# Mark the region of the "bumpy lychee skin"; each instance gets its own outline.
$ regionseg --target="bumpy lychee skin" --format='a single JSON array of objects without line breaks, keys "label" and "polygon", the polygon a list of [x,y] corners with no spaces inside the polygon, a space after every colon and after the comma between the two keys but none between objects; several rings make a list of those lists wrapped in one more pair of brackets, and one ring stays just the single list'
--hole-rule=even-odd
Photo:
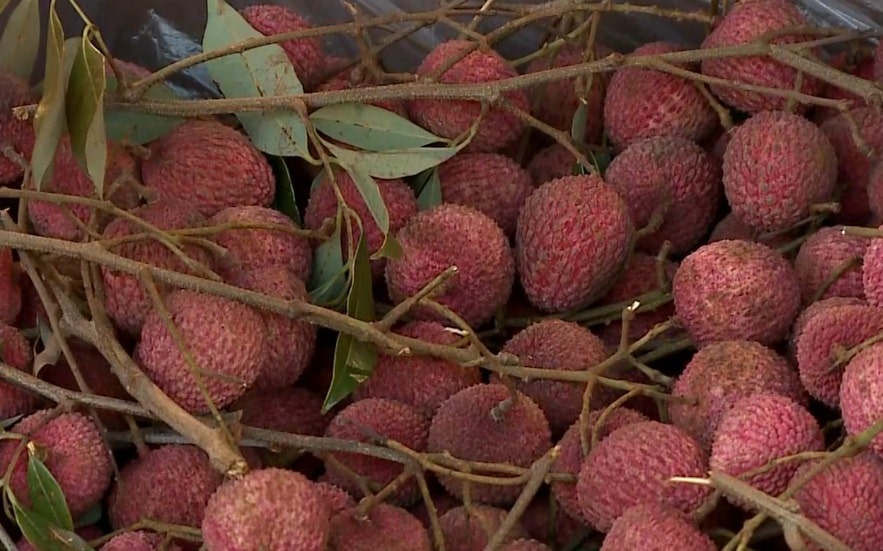
[{"label": "bumpy lychee skin", "polygon": [[[718,118],[713,108],[697,86],[689,80],[662,71],[639,67],[621,67],[611,77],[604,104],[604,125],[611,142],[617,149],[624,149],[637,140],[659,136],[673,136],[696,142],[704,140],[718,126]],[[679,51],[685,48],[678,44],[663,42],[652,42],[639,47],[633,51],[633,55],[654,55]]]},{"label": "bumpy lychee skin", "polygon": [[[35,233],[44,236],[74,241],[82,239],[85,233],[81,226],[87,225],[94,211],[90,206],[77,204],[63,205],[45,201],[34,200],[28,202],[28,217]],[[138,194],[135,187],[140,181],[139,169],[135,158],[117,142],[107,141],[107,163],[105,173],[104,196],[119,207],[127,210],[138,206]],[[53,173],[41,186],[41,191],[92,198],[97,198],[95,185],[87,174],[80,166],[73,153],[69,135],[65,134],[61,138],[55,153]],[[107,222],[106,215],[98,213],[99,232]],[[35,190],[35,182],[30,180],[25,186]]]},{"label": "bumpy lychee skin", "polygon": [[315,489],[330,507],[332,517],[339,513],[356,506],[357,503],[353,497],[344,490],[328,482],[315,482]]},{"label": "bumpy lychee skin", "polygon": [[[428,450],[432,453],[449,453],[455,457],[469,461],[500,463],[526,467],[539,458],[551,447],[551,435],[548,423],[541,408],[529,397],[516,390],[514,400],[509,388],[501,384],[479,384],[458,392],[442,404],[433,418],[429,431]],[[522,486],[498,486],[470,483],[470,495],[473,502],[494,505],[511,505],[520,493]],[[438,479],[447,491],[462,500],[464,493],[462,480],[439,474]],[[510,407],[500,406],[501,402],[512,399]]]},{"label": "bumpy lychee skin", "polygon": [[[379,437],[396,441],[416,451],[426,451],[430,421],[418,410],[412,406],[391,400],[376,398],[355,401],[343,409],[332,419],[325,432],[326,437],[365,442],[370,442]],[[359,484],[349,473],[354,472],[377,486],[377,490],[390,483],[403,472],[404,467],[399,463],[355,453],[332,453],[326,463],[328,481],[346,490],[357,498],[363,497]],[[415,480],[411,479],[396,490],[391,497],[395,502],[406,505],[413,503],[419,496],[419,489]]]},{"label": "bumpy lychee skin", "polygon": [[[42,460],[61,488],[72,517],[76,519],[98,503],[110,485],[113,472],[111,455],[99,429],[91,418],[76,412],[64,413],[54,417],[53,410],[43,409],[25,417],[11,428],[11,432],[27,436],[27,440],[38,448]],[[31,506],[27,477],[29,451],[22,446],[23,439],[4,439],[0,445],[0,467],[5,472],[14,461],[10,481],[10,488],[20,503],[27,507]]]},{"label": "bumpy lychee skin", "polygon": [[864,300],[854,297],[831,297],[821,299],[810,304],[803,309],[792,326],[791,334],[788,344],[788,357],[796,366],[797,360],[797,348],[804,329],[809,321],[821,311],[830,307],[844,305],[859,305],[866,304]]},{"label": "bumpy lychee skin", "polygon": [[323,397],[307,389],[296,387],[279,387],[268,389],[252,389],[233,404],[234,407],[242,410],[241,422],[246,425],[264,429],[294,434],[313,436],[321,436],[331,419],[330,415],[321,413]]},{"label": "bumpy lychee skin", "polygon": [[800,379],[809,394],[829,407],[837,407],[840,403],[840,392],[844,369],[841,359],[840,351],[852,348],[883,329],[883,309],[860,304],[833,306],[820,311],[805,323],[797,345],[797,357]]},{"label": "bumpy lychee skin", "polygon": [[[33,350],[31,346],[19,330],[12,326],[0,323],[0,358],[6,364],[15,369],[28,373],[32,371]],[[8,419],[21,415],[26,415],[32,412],[36,406],[36,400],[34,395],[7,382],[0,382],[0,418]]]},{"label": "bumpy lychee skin", "polygon": [[[735,4],[703,42],[702,48],[717,48],[750,43],[769,33],[776,33],[788,28],[810,26],[809,22],[790,0],[760,0]],[[823,82],[804,74],[799,75],[797,70],[773,60],[768,55],[756,56],[713,58],[701,61],[701,70],[704,75],[756,85],[787,90],[799,89],[803,94],[818,95],[823,87]],[[725,103],[739,110],[754,113],[764,110],[783,110],[786,106],[787,98],[767,95],[757,92],[710,84],[711,91]],[[772,44],[789,44],[812,40],[811,36],[786,34],[768,40]],[[806,106],[798,105],[799,109],[804,110]]]},{"label": "bumpy lychee skin", "polygon": [[222,475],[214,470],[206,453],[194,445],[169,444],[153,449],[122,467],[120,475],[107,499],[108,513],[111,526],[115,529],[125,528],[141,520],[148,520],[194,527],[199,527],[209,498],[223,481]]},{"label": "bumpy lychee skin", "polygon": [[[9,146],[22,157],[25,163],[31,158],[35,136],[33,124],[30,120],[20,120],[13,115],[12,111],[14,107],[37,103],[40,99],[29,88],[28,83],[22,79],[10,73],[0,71],[0,146],[5,147]],[[0,158],[0,185],[10,184],[20,178],[23,174],[24,167],[4,154]]]},{"label": "bumpy lychee skin", "polygon": [[[868,107],[860,107],[830,118],[819,127],[834,147],[838,162],[838,183],[840,190],[841,209],[836,219],[839,223],[855,225],[864,225],[870,213],[868,201],[868,178],[874,162],[883,150],[883,113],[879,109]],[[854,132],[856,127],[863,143],[857,143]]]},{"label": "bumpy lychee skin", "polygon": [[[220,226],[230,224],[241,226],[219,232],[213,236],[213,241],[225,249],[226,253],[219,263],[219,268],[224,276],[229,276],[247,271],[256,271],[266,266],[283,265],[302,281],[306,282],[310,278],[312,266],[312,251],[308,238],[295,233],[300,229],[294,221],[282,213],[271,208],[259,206],[233,206],[222,210],[210,218],[205,225],[212,226]],[[248,225],[257,225],[265,227],[243,227]]]},{"label": "bumpy lychee skin", "polygon": [[805,452],[820,451],[824,450],[824,438],[816,420],[808,410],[789,398],[776,394],[763,392],[740,398],[723,417],[716,432],[709,461],[710,467],[743,479],[753,487],[770,495],[777,495],[785,490],[799,465],[797,462],[787,462],[776,466],[762,473],[745,476],[747,472],[764,467],[768,462]]},{"label": "bumpy lychee skin", "polygon": [[180,551],[180,547],[173,543],[167,544],[163,547],[166,537],[162,534],[139,531],[133,532],[125,532],[113,537],[100,547],[100,551],[157,551],[161,549],[165,549],[169,551]]},{"label": "bumpy lychee skin", "polygon": [[[477,368],[464,366],[439,358],[428,356],[399,356],[381,354],[369,378],[354,391],[353,396],[356,400],[368,398],[385,398],[405,403],[415,407],[430,418],[444,401],[461,390],[481,382],[481,373]],[[453,344],[461,338],[438,322],[412,321],[394,330],[401,335],[436,344]]]},{"label": "bumpy lychee skin", "polygon": [[[875,551],[883,547],[883,502],[878,498],[883,492],[883,462],[871,452],[865,451],[855,456],[840,459],[824,469],[798,490],[794,496],[802,514],[855,551]],[[796,480],[815,466],[815,462],[807,462],[802,465],[795,475]],[[802,534],[810,551],[820,551],[821,547],[811,540],[807,534]]]},{"label": "bumpy lychee skin", "polygon": [[[444,538],[446,551],[482,551],[492,537],[500,527],[507,515],[506,510],[490,506],[478,504],[472,504],[468,509],[464,506],[455,507],[439,517],[439,522]],[[516,524],[505,538],[503,543],[508,543],[528,536],[521,524]]]},{"label": "bumpy lychee skin", "polygon": [[696,399],[695,404],[675,401],[668,405],[672,423],[691,435],[706,449],[711,449],[714,435],[721,420],[739,399],[760,392],[778,393],[804,406],[809,402],[797,373],[789,364],[786,359],[771,349],[753,341],[736,340],[712,343],[698,351],[692,358],[672,388],[672,396]]},{"label": "bumpy lychee skin", "polygon": [[[586,102],[586,123],[584,141],[591,144],[599,143],[602,137],[605,94],[610,77],[605,73],[600,72],[578,78],[556,80],[535,87],[530,91],[531,101],[537,118],[555,128],[569,134],[577,111],[584,97]],[[527,72],[530,73],[583,63],[586,59],[584,48],[568,44],[551,55],[538,58],[528,65]],[[596,44],[593,53],[593,59],[600,59],[612,52],[604,45]]]},{"label": "bumpy lychee skin", "polygon": [[[399,303],[417,293],[450,266],[456,266],[457,271],[433,297],[435,301],[451,309],[475,328],[490,320],[509,299],[515,277],[515,260],[507,239],[501,228],[488,216],[470,207],[448,203],[418,213],[395,235],[403,252],[398,259],[389,259],[386,268],[386,281],[390,297],[395,303]],[[440,316],[426,307],[412,309],[412,315],[416,318],[428,320],[441,320]]]},{"label": "bumpy lychee skin", "polygon": [[[632,254],[622,275],[599,302],[599,306],[613,304],[636,299],[642,295],[661,289],[658,275],[658,261],[656,257],[643,253],[637,252]],[[633,342],[642,337],[657,324],[665,322],[674,315],[674,304],[668,303],[659,306],[650,311],[637,313],[629,325],[629,341]],[[608,346],[619,346],[622,325],[620,321],[612,321],[600,330],[600,336]],[[666,258],[662,263],[667,285],[670,285],[679,264]]]},{"label": "bumpy lychee skin", "polygon": [[[309,322],[264,310],[258,310],[267,329],[266,344],[259,376],[252,386],[258,389],[270,389],[288,386],[294,384],[308,367],[314,354],[317,338],[317,327]],[[258,270],[240,273],[240,277],[232,277],[231,283],[250,290],[288,301],[293,299],[309,303],[309,295],[303,282],[289,270],[279,264]]]},{"label": "bumpy lychee skin", "polygon": [[796,272],[787,260],[777,251],[761,244],[738,240],[726,240],[704,245],[686,257],[681,263],[672,282],[673,297],[677,316],[698,348],[715,341],[745,339],[771,345],[783,339],[800,309],[800,290]]},{"label": "bumpy lychee skin", "polygon": [[[849,435],[855,435],[867,429],[883,416],[883,395],[880,390],[883,386],[883,345],[876,344],[861,351],[850,360],[844,371],[840,391],[840,406],[845,428]],[[883,458],[883,436],[878,436],[870,443],[870,449],[879,456]]]},{"label": "bumpy lychee skin", "polygon": [[[335,174],[335,181],[346,204],[357,213],[362,224],[362,230],[357,224],[353,224],[353,239],[356,243],[364,231],[368,252],[373,254],[380,250],[384,242],[384,236],[360,191],[351,177],[346,172],[338,170]],[[378,179],[376,183],[388,213],[390,234],[395,235],[418,211],[417,200],[412,189],[401,179],[382,180]],[[318,230],[329,219],[334,220],[338,209],[338,201],[332,185],[324,176],[322,182],[312,189],[307,207],[304,213],[304,223],[309,229]],[[382,276],[386,263],[385,259],[371,260],[373,274],[376,280]],[[348,258],[349,248],[346,226],[341,231],[341,245],[344,259]]]},{"label": "bumpy lychee skin", "polygon": [[833,146],[824,133],[810,121],[801,116],[785,111],[763,111],[754,115],[734,131],[723,156],[723,183],[726,196],[733,213],[750,226],[765,231],[777,231],[787,229],[810,214],[811,206],[832,199],[837,181],[837,157]]},{"label": "bumpy lychee skin", "polygon": [[867,302],[872,305],[880,307],[883,306],[883,239],[879,238],[875,238],[870,241],[863,258],[863,266],[862,279],[863,289]]},{"label": "bumpy lychee skin", "polygon": [[266,468],[250,472],[241,478],[228,481],[221,485],[209,500],[201,526],[204,543],[207,549],[222,551],[249,551],[295,549],[305,551],[325,551],[330,531],[330,508],[317,493],[313,483],[300,473],[276,468]]},{"label": "bumpy lychee skin", "polygon": [[852,297],[864,299],[862,260],[870,242],[867,238],[843,234],[843,226],[821,228],[807,238],[800,248],[794,262],[801,288],[801,294],[805,305],[817,299],[836,297]]},{"label": "bumpy lychee skin", "polygon": [[516,259],[520,281],[531,304],[545,312],[558,312],[585,306],[598,298],[615,279],[627,256],[628,245],[634,233],[634,228],[627,205],[614,188],[597,176],[568,176],[547,182],[535,190],[525,202],[519,215],[516,233]]},{"label": "bumpy lychee skin", "polygon": [[[515,77],[519,73],[501,56],[492,50],[474,49],[464,56],[465,50],[474,48],[474,43],[464,40],[450,40],[437,45],[417,68],[416,74],[420,80],[430,79],[441,84],[473,84],[489,82]],[[442,138],[452,139],[466,134],[481,114],[482,110],[480,101],[464,100],[416,99],[410,101],[408,107],[411,120]],[[525,127],[524,123],[515,115],[499,107],[491,107],[485,114],[474,137],[464,150],[468,152],[492,152],[501,150],[518,139]],[[522,90],[514,90],[503,94],[505,100],[526,112],[530,109],[527,94]],[[451,65],[440,76],[437,71]],[[452,59],[459,59],[451,66]]]},{"label": "bumpy lychee skin", "polygon": [[[241,396],[257,380],[263,366],[263,355],[266,351],[267,329],[259,313],[244,304],[220,297],[188,290],[178,290],[168,295],[165,300],[166,310],[200,371],[201,380],[208,398],[219,408],[223,408]],[[136,359],[149,377],[173,400],[192,413],[204,413],[209,411],[209,405],[192,370],[158,311],[152,310],[146,318],[136,350]]]},{"label": "bumpy lychee skin", "polygon": [[670,241],[673,254],[687,253],[707,233],[718,209],[722,196],[720,164],[700,146],[686,138],[670,136],[660,136],[632,141],[627,148],[613,159],[604,176],[606,181],[620,193],[628,205],[633,224],[638,228],[646,227],[656,215],[661,217],[661,224],[656,231],[638,240],[637,249],[655,255],[666,241]]},{"label": "bumpy lychee skin", "polygon": [[547,182],[561,177],[574,175],[574,171],[577,161],[573,154],[560,144],[555,143],[540,150],[533,155],[526,168],[530,174],[534,187],[538,187]]},{"label": "bumpy lychee skin", "polygon": [[[312,91],[318,84],[326,69],[325,56],[323,51],[321,37],[313,36],[284,41],[279,44],[285,52],[305,90]],[[310,28],[309,22],[295,11],[285,6],[268,4],[260,4],[246,7],[239,12],[255,30],[267,36],[275,34],[306,30]]]},{"label": "bumpy lychee skin", "polygon": [[523,538],[514,541],[502,547],[500,551],[551,551],[550,547],[543,543],[537,540]]},{"label": "bumpy lychee skin", "polygon": [[383,503],[379,503],[371,507],[364,518],[360,518],[356,510],[352,509],[340,512],[331,519],[331,533],[328,545],[328,551],[376,551],[381,549],[391,551],[432,551],[432,546],[428,531],[417,518],[404,509]]},{"label": "bumpy lychee skin", "polygon": [[629,507],[645,503],[655,503],[670,506],[688,514],[693,513],[710,494],[710,489],[694,485],[670,484],[667,480],[674,476],[695,477],[706,476],[708,468],[707,456],[696,441],[679,428],[654,421],[628,424],[613,432],[590,451],[581,466],[576,489],[582,516],[590,525],[602,532],[609,531],[614,521]]},{"label": "bumpy lychee skin", "polygon": [[792,239],[789,233],[782,233],[768,234],[750,226],[741,220],[731,212],[730,212],[716,224],[708,238],[707,243],[726,240],[743,240],[761,243],[773,248],[777,248],[788,243]]},{"label": "bumpy lychee skin", "polygon": [[456,156],[440,165],[438,169],[442,198],[444,202],[470,206],[484,213],[493,219],[508,236],[512,236],[515,230],[518,214],[526,198],[533,190],[530,174],[509,157],[496,153],[464,153]]},{"label": "bumpy lychee skin", "polygon": [[244,134],[217,121],[192,120],[178,126],[163,137],[151,143],[149,155],[142,163],[143,184],[156,196],[187,202],[206,217],[210,217],[227,207],[251,205],[269,207],[275,194],[275,178],[268,161]]},{"label": "bumpy lychee skin", "polygon": [[[575,477],[579,475],[580,467],[585,456],[582,452],[582,443],[579,420],[577,420],[567,430],[558,442],[559,448],[559,456],[553,464],[550,472],[568,474]],[[650,420],[646,416],[634,410],[623,407],[611,411],[597,428],[598,443],[614,431],[627,425]],[[582,515],[577,496],[576,483],[561,481],[552,481],[551,488],[554,496],[564,512],[573,518],[580,519]],[[591,446],[593,434],[605,410],[596,410],[590,414],[586,424],[586,432],[587,440]]]},{"label": "bumpy lychee skin", "polygon": [[667,551],[673,549],[685,551],[716,551],[717,547],[707,535],[701,532],[683,512],[671,507],[654,503],[646,503],[629,508],[613,523],[610,531],[606,534],[601,547],[601,551],[631,551],[639,549],[643,551]]},{"label": "bumpy lychee skin", "polygon": [[[103,238],[110,241],[121,240],[118,244],[108,244],[108,250],[126,258],[158,267],[192,275],[203,275],[213,267],[213,260],[208,250],[192,242],[178,244],[180,252],[188,258],[187,265],[181,256],[153,237],[135,240],[124,240],[133,235],[145,232],[145,228],[129,219],[120,217],[115,219],[104,229]],[[138,335],[148,314],[153,308],[153,303],[140,278],[136,275],[102,266],[101,271],[106,297],[105,307],[109,316],[119,330],[130,335]],[[206,221],[201,214],[182,202],[160,200],[134,209],[131,214],[162,231],[189,229],[202,226]],[[157,282],[160,292],[168,292],[168,286]]]},{"label": "bumpy lychee skin", "polygon": [[[502,351],[517,356],[521,364],[535,368],[562,370],[585,371],[603,362],[610,355],[603,341],[589,330],[576,323],[555,319],[549,319],[534,323],[519,332],[506,342]],[[512,381],[515,386],[539,405],[548,420],[553,435],[561,435],[578,417],[582,408],[585,385],[566,381],[517,379]],[[491,378],[491,382],[503,382],[495,373]]]}]

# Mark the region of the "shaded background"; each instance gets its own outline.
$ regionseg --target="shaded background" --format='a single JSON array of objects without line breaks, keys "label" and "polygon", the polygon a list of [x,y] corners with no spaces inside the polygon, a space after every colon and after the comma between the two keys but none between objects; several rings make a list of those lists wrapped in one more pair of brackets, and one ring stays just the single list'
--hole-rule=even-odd
[{"label": "shaded background", "polygon": [[[197,0],[79,0],[79,4],[100,30],[110,49],[115,56],[154,70],[174,61],[201,51],[201,40],[206,21],[205,1]],[[675,41],[690,46],[698,46],[704,35],[704,25],[640,15],[605,14],[600,39],[621,52],[627,52],[640,44],[657,40]],[[809,17],[816,22],[859,29],[883,30],[883,0],[796,0]],[[392,71],[411,71],[431,47],[455,34],[448,26],[438,24],[420,30],[389,48],[383,55],[384,64]],[[227,0],[233,7],[240,8],[254,4],[279,4],[293,8],[315,25],[347,22],[352,20],[341,0]],[[204,68],[197,65],[167,82],[185,96],[210,97],[220,95]],[[430,11],[441,3],[437,0],[350,0],[369,16],[404,11]],[[541,29],[521,31],[497,46],[506,57],[517,57],[535,49],[541,40]],[[688,10],[707,10],[708,0],[634,0],[630,3]],[[82,23],[66,1],[59,1],[58,7],[67,37],[81,35]],[[329,37],[326,46],[330,53],[350,58],[358,54],[354,46],[346,37]],[[485,18],[479,29],[488,30],[500,26],[501,18]],[[42,78],[44,39],[33,79],[36,83]],[[50,1],[41,0],[42,37],[45,37],[45,17]],[[1,26],[19,1],[13,0],[0,18]],[[522,0],[526,3],[541,3],[540,0]],[[377,39],[385,35],[378,30]]]}]

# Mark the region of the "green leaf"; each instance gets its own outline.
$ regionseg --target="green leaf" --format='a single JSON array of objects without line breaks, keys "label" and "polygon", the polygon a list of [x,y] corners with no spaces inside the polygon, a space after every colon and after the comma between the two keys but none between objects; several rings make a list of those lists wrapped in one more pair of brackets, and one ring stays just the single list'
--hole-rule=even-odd
[{"label": "green leaf", "polygon": [[27,476],[28,489],[33,512],[46,520],[53,526],[70,531],[74,529],[74,524],[62,490],[59,484],[40,458],[28,446],[27,451],[28,455]]},{"label": "green leaf", "polygon": [[301,227],[303,227],[303,222],[296,203],[295,192],[289,169],[285,161],[282,157],[270,155],[268,159],[275,175],[276,187],[273,208],[285,214],[294,221]]},{"label": "green leaf", "polygon": [[572,120],[570,133],[574,143],[583,143],[585,140],[585,136],[588,113],[588,106],[586,102],[582,101],[579,104]]},{"label": "green leaf", "polygon": [[[18,76],[29,82],[36,61],[41,40],[39,4],[39,0],[21,0],[10,15],[0,40],[0,69]],[[5,7],[8,1],[0,2],[0,13]]]},{"label": "green leaf", "polygon": [[80,536],[74,532],[60,529],[56,527],[50,527],[50,532],[49,536],[50,540],[58,545],[65,551],[95,551],[93,547],[85,540]]},{"label": "green leaf", "polygon": [[322,107],[311,114],[310,118],[316,130],[335,140],[369,151],[385,151],[417,147],[446,141],[393,112],[376,106],[358,103],[341,103]]},{"label": "green leaf", "polygon": [[[388,210],[379,189],[377,182],[367,173],[357,168],[353,168],[347,170],[381,232],[385,235],[389,232],[389,217]],[[362,221],[363,225],[367,221]]]},{"label": "green leaf", "polygon": [[14,512],[15,520],[25,539],[37,549],[44,551],[62,551],[59,545],[53,541],[50,532],[51,522],[32,511],[25,509],[11,491],[7,491]]},{"label": "green leaf", "polygon": [[79,164],[88,175],[94,184],[98,197],[103,197],[104,184],[107,161],[107,137],[104,124],[104,114],[103,103],[106,84],[105,58],[90,40],[95,29],[87,26],[82,38],[79,51],[75,58],[71,71],[66,98],[66,106],[67,122],[72,151]]},{"label": "green leaf", "polygon": [[[281,95],[299,95],[305,91],[282,47],[277,44],[273,44],[226,56],[206,62],[206,66],[212,78],[227,98],[266,97]],[[281,156],[297,156],[309,159],[307,131],[298,114],[292,110],[280,110],[261,112],[244,112],[236,114],[255,146],[265,153]],[[215,50],[250,38],[264,36],[248,24],[240,14],[223,0],[207,0],[208,18],[203,40],[203,51]]]},{"label": "green leaf", "polygon": [[403,178],[417,174],[427,169],[434,167],[451,158],[469,142],[465,142],[458,147],[422,147],[376,152],[355,151],[343,148],[323,140],[323,144],[329,149],[343,166],[349,170],[356,170],[374,177],[385,179]]},{"label": "green leaf", "polygon": [[[332,381],[324,401],[322,411],[326,412],[346,397],[371,375],[378,358],[378,351],[372,344],[357,340],[348,334],[340,333],[337,340],[335,351]],[[374,321],[375,314],[370,261],[366,242],[363,235],[360,239],[353,259],[352,282],[347,299],[347,315],[363,321]]]},{"label": "green leaf", "polygon": [[63,29],[55,8],[56,0],[51,0],[49,10],[49,35],[48,33],[43,94],[36,110],[34,121],[36,136],[31,162],[32,176],[38,190],[52,168],[56,149],[59,139],[65,127],[65,95],[69,72],[74,56],[65,54],[65,42]]},{"label": "green leaf", "polygon": [[412,186],[418,199],[418,206],[420,210],[428,210],[436,206],[440,205],[443,201],[441,190],[441,185],[437,167],[433,167],[417,175],[414,179]]},{"label": "green leaf", "polygon": [[[105,107],[105,125],[108,138],[115,141],[125,141],[135,144],[144,144],[163,136],[186,120],[182,118],[119,110]],[[171,88],[164,83],[155,83],[144,94],[144,99],[162,101],[181,99]],[[115,75],[111,74],[107,76],[105,98],[113,98],[119,84]]]},{"label": "green leaf", "polygon": [[315,250],[309,286],[312,303],[335,309],[341,305],[346,297],[347,289],[347,272],[343,258],[341,240],[343,223],[338,223],[334,232],[329,239],[320,244]]},{"label": "green leaf", "polygon": [[103,516],[104,509],[101,503],[98,503],[77,518],[75,522],[75,528],[78,529],[100,522]]},{"label": "green leaf", "polygon": [[[589,151],[589,158],[592,162],[598,174],[603,177],[612,159],[609,150],[604,150],[599,152]],[[575,169],[575,174],[585,173],[585,171],[577,161]]]}]

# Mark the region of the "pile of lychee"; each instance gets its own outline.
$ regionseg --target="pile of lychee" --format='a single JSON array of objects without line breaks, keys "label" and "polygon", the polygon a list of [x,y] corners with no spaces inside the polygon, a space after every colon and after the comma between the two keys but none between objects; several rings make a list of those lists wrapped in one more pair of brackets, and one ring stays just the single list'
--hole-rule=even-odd
[{"label": "pile of lychee", "polygon": [[[93,417],[82,403],[61,412],[46,397],[0,382],[0,410],[15,438],[0,440],[0,465],[17,500],[28,506],[28,440],[59,483],[79,534],[103,550],[198,549],[213,551],[430,551],[443,539],[446,551],[575,549],[709,551],[721,548],[762,508],[750,492],[714,487],[714,473],[726,474],[786,505],[801,522],[772,517],[755,549],[823,549],[818,533],[856,551],[883,550],[883,436],[870,438],[883,416],[883,282],[883,47],[866,46],[835,52],[814,48],[801,52],[830,75],[849,73],[877,91],[868,99],[765,56],[706,57],[695,63],[640,64],[499,94],[498,103],[427,98],[375,102],[444,139],[461,138],[482,117],[468,146],[438,167],[442,204],[421,207],[410,178],[376,180],[400,254],[370,261],[379,312],[409,300],[452,266],[457,269],[391,327],[391,337],[448,347],[449,355],[379,353],[371,375],[327,413],[322,409],[334,366],[335,334],[314,323],[195,285],[187,288],[127,267],[132,261],[289,301],[308,302],[316,255],[343,202],[359,216],[368,252],[377,253],[386,240],[353,177],[340,167],[311,183],[301,160],[290,159],[304,225],[274,209],[278,173],[243,131],[214,118],[191,119],[140,149],[109,141],[104,207],[97,207],[91,182],[62,136],[50,177],[39,188],[23,175],[35,141],[32,124],[12,116],[12,108],[39,100],[25,82],[0,74],[0,184],[24,190],[17,210],[31,233],[61,242],[90,242],[113,257],[97,270],[102,304],[123,349],[158,389],[189,414],[237,413],[243,426],[327,440],[327,446],[239,445],[250,469],[243,475],[226,476],[187,438],[143,438],[150,421],[106,410]],[[15,250],[0,250],[0,357],[5,365],[59,386],[119,399],[133,399],[96,346],[69,336],[66,353],[38,362],[34,344],[59,308],[41,303],[48,285],[66,281],[75,297],[80,268],[57,255],[43,255],[37,284]],[[612,54],[606,45],[570,42],[521,68],[485,46],[458,39],[439,44],[414,71],[414,80],[448,84],[493,83],[528,72],[553,70]],[[792,0],[741,0],[718,18],[702,44],[649,43],[630,52],[641,57],[746,45],[765,37],[784,50],[820,36]],[[381,84],[370,71],[342,70],[317,37],[281,43],[307,92]],[[308,28],[308,21],[288,8],[258,4],[240,12],[254,28],[266,35]],[[586,111],[582,140],[566,146],[531,128],[531,118],[569,134],[577,111]],[[527,504],[518,499],[546,460],[545,483]],[[845,440],[851,453],[821,465]],[[148,71],[123,61],[123,70],[136,77]],[[582,158],[612,160],[585,167]],[[652,330],[660,335],[630,346]]]}]

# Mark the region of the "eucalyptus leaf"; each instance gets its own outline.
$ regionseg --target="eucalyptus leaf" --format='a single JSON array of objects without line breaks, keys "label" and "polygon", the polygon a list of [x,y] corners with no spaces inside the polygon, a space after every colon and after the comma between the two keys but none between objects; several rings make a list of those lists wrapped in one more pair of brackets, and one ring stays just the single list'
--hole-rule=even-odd
[{"label": "eucalyptus leaf", "polygon": [[75,58],[71,70],[66,99],[66,107],[67,123],[72,152],[81,167],[89,176],[94,185],[98,197],[103,197],[107,159],[107,137],[104,124],[104,110],[103,105],[106,83],[105,58],[92,42],[93,29],[87,26],[82,38],[79,51]]},{"label": "eucalyptus leaf", "polygon": [[[0,40],[0,69],[18,76],[29,82],[37,58],[41,39],[39,0],[21,0],[10,15]],[[5,8],[6,2],[2,2],[1,11]]]},{"label": "eucalyptus leaf", "polygon": [[347,271],[343,257],[341,244],[342,224],[337,224],[334,233],[317,247],[314,253],[310,280],[309,285],[311,301],[318,305],[337,309],[345,301],[347,294]]},{"label": "eucalyptus leaf", "polygon": [[385,151],[418,147],[446,141],[393,112],[373,105],[358,103],[342,103],[322,107],[312,113],[310,118],[316,130],[335,140],[369,151]]},{"label": "eucalyptus leaf", "polygon": [[433,167],[417,175],[413,180],[412,186],[417,197],[419,210],[428,210],[437,206],[443,202],[440,179],[437,167]]},{"label": "eucalyptus leaf", "polygon": [[[108,138],[115,141],[124,141],[135,144],[145,144],[163,136],[185,121],[183,118],[120,110],[105,107],[105,125]],[[181,99],[166,83],[156,83],[146,90],[143,97],[147,100],[153,100],[164,101]],[[115,75],[111,74],[107,76],[105,98],[112,98],[116,92],[119,84]]]},{"label": "eucalyptus leaf", "polygon": [[275,178],[276,186],[273,208],[285,214],[294,221],[301,227],[303,227],[303,222],[298,208],[296,202],[295,192],[289,169],[284,159],[281,157],[270,155],[268,159],[273,170]]},{"label": "eucalyptus leaf", "polygon": [[[322,410],[324,414],[349,395],[372,374],[378,358],[377,349],[372,344],[358,340],[348,334],[339,333],[335,349],[332,380],[324,401]],[[352,282],[347,299],[347,315],[363,321],[374,321],[375,313],[372,275],[367,245],[363,234],[359,241],[354,258],[351,273]]]},{"label": "eucalyptus leaf", "polygon": [[28,448],[27,481],[32,510],[36,514],[48,521],[51,526],[70,531],[74,529],[74,523],[67,505],[64,494],[59,484],[40,458]]},{"label": "eucalyptus leaf", "polygon": [[[266,97],[281,95],[299,95],[305,91],[282,47],[277,44],[271,44],[239,53],[228,55],[205,62],[210,75],[227,98]],[[236,115],[257,148],[266,153],[281,156],[295,156],[309,158],[307,133],[303,122],[294,110],[281,110],[237,113]],[[264,36],[257,31],[232,7],[223,0],[207,0],[208,18],[203,39],[203,51],[219,49],[251,38]]]},{"label": "eucalyptus leaf", "polygon": [[51,0],[49,10],[48,32],[43,93],[34,117],[34,124],[36,136],[31,162],[32,177],[39,191],[47,175],[51,171],[58,142],[65,128],[65,96],[69,72],[74,56],[65,54],[65,42],[63,29],[55,8],[57,0]]},{"label": "eucalyptus leaf", "polygon": [[414,175],[438,165],[452,157],[468,143],[466,142],[456,147],[420,147],[378,152],[369,152],[347,149],[323,140],[323,144],[327,147],[342,165],[349,170],[356,170],[377,178],[387,179],[402,178]]}]

